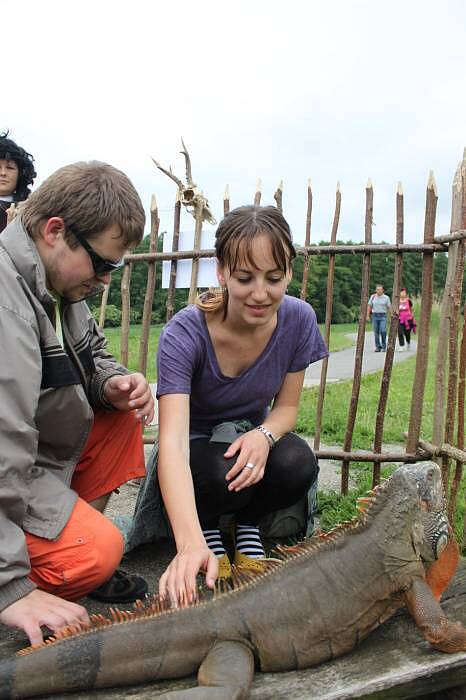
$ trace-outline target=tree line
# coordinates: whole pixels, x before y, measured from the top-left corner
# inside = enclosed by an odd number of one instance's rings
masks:
[[[332,317],[332,323],[348,323],[358,320],[361,291],[361,280],[363,256],[359,254],[346,253],[335,255],[334,299]],[[306,294],[306,299],[314,306],[319,324],[324,321],[326,300],[329,255],[310,256],[310,266]],[[133,264],[130,287],[131,309],[131,323],[141,323],[147,281],[148,265],[144,262]],[[391,297],[395,260],[395,253],[378,253],[371,256],[370,290],[374,292],[376,284],[382,284],[387,294]],[[403,258],[402,285],[406,288],[410,297],[420,296],[422,281],[422,253],[404,253]],[[106,325],[119,325],[121,318],[121,270],[113,274],[109,294],[106,319]],[[168,289],[161,289],[162,271],[162,264],[157,262],[156,287],[153,302],[152,323],[164,323],[166,318],[166,305]],[[440,299],[445,285],[447,263],[447,254],[443,252],[434,254],[434,278],[433,282],[434,296]],[[293,263],[293,278],[288,288],[288,293],[293,296],[300,296],[304,262],[304,257],[300,254]],[[177,289],[175,297],[175,312],[187,304],[188,289]],[[149,251],[149,238],[147,235],[134,252],[142,253]],[[90,304],[96,318],[100,307],[100,299],[93,299]],[[337,241],[343,245],[355,245],[350,241]],[[162,242],[160,238],[158,250],[162,250]],[[328,245],[328,242],[322,241],[318,245]]]

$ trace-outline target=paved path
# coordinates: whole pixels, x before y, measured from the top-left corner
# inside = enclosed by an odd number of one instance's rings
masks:
[[[353,379],[356,346],[354,344],[352,347],[335,352],[330,353],[327,372],[327,381],[328,383]],[[386,354],[383,352],[374,352],[374,344],[373,333],[369,330],[365,335],[362,371],[363,374],[368,374],[383,370]],[[306,371],[305,376],[304,387],[310,387],[315,386],[320,384],[320,380],[322,360],[309,366]],[[395,349],[394,362],[397,363],[408,359],[415,354],[417,343],[413,339],[410,351],[400,352]],[[347,336],[352,338],[356,344],[357,333],[352,333]]]

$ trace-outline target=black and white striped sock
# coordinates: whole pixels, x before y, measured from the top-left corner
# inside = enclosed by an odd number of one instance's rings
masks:
[[[265,551],[260,538],[259,527],[252,525],[242,525],[236,524],[235,541],[236,550],[252,558],[265,558]]]
[[[207,529],[203,530],[203,534],[209,549],[211,549],[217,557],[222,557],[226,552],[225,548],[222,541],[221,534],[219,529]]]

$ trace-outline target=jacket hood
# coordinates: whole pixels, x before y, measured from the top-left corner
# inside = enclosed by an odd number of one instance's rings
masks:
[[[10,257],[14,262],[15,267],[28,286],[41,303],[46,305],[53,304],[53,299],[46,286],[46,277],[44,265],[40,257],[34,242],[25,229],[20,216],[17,216],[4,230],[0,236],[0,245],[4,247]]]

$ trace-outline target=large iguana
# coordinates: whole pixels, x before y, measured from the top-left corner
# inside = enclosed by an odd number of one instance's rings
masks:
[[[430,462],[400,467],[391,477],[363,500],[364,511],[359,518],[341,525],[329,533],[293,547],[283,561],[254,579],[236,572],[233,587],[185,608],[172,609],[156,597],[131,613],[114,612],[110,621],[95,615],[91,627],[64,631],[38,647],[27,649],[0,665],[0,698],[21,698],[73,690],[120,686],[190,675],[198,671],[199,687],[167,694],[167,698],[234,700],[247,697],[255,668],[264,671],[282,671],[307,668],[346,653],[399,608],[406,605],[424,637],[438,650],[448,652],[466,650],[466,629],[446,618],[437,600],[456,569],[458,551],[444,512],[441,477],[438,466]]]

